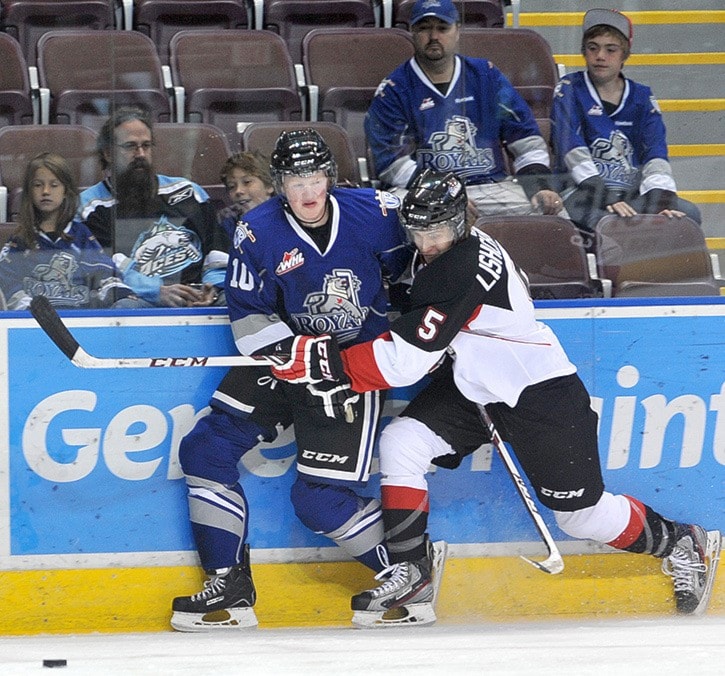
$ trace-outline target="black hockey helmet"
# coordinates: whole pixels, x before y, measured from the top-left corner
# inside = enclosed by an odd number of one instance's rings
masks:
[[[329,179],[329,190],[336,184],[337,176],[337,166],[329,147],[322,136],[314,129],[309,128],[300,130],[286,131],[282,132],[277,140],[275,148],[271,156],[270,171],[278,194],[284,195],[283,186],[283,179],[285,175],[307,176],[322,170]]]
[[[399,214],[402,225],[409,234],[413,231],[428,231],[449,226],[454,236],[454,243],[466,237],[468,231],[466,225],[467,196],[464,183],[452,172],[442,173],[427,169],[415,177],[402,203]]]

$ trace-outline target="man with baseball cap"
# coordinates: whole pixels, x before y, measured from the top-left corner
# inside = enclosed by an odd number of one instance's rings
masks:
[[[419,170],[425,168],[453,172],[466,183],[469,203],[476,216],[546,214],[566,216],[561,198],[552,188],[548,149],[529,107],[497,67],[487,60],[458,55],[460,22],[458,12],[452,0],[418,0],[412,9],[410,23],[415,52],[413,57],[393,71],[379,86],[366,118],[365,127],[377,175],[385,187],[405,190]],[[503,145],[512,156],[516,179],[509,174],[504,157]]]
[[[598,220],[609,213],[627,217],[642,213],[661,213],[673,218],[687,216],[698,223],[702,222],[699,209],[693,204],[679,197],[668,158],[665,127],[659,107],[650,88],[625,77],[621,71],[631,51],[633,34],[631,21],[618,10],[593,9],[585,13],[583,24],[582,52],[588,68],[562,77],[556,89],[552,113],[552,141],[557,159],[556,171],[564,176],[565,205],[571,218],[585,234],[593,233]]]

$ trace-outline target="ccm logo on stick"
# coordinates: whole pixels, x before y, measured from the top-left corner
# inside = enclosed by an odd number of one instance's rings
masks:
[[[154,367],[175,367],[205,366],[208,360],[208,357],[179,357],[177,358],[152,358],[150,361],[149,366]]]

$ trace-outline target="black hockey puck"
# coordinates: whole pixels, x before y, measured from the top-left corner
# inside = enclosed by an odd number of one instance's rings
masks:
[[[59,667],[63,667],[67,666],[67,659],[44,659],[42,663],[43,667],[54,668]]]

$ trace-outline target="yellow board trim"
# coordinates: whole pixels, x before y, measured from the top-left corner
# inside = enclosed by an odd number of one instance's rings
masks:
[[[447,563],[437,610],[439,622],[450,624],[519,619],[540,620],[585,617],[608,617],[673,615],[672,581],[660,572],[660,562],[650,557],[616,553],[566,556],[564,573],[550,577],[517,558],[452,558]],[[29,635],[43,633],[149,632],[169,630],[172,597],[198,592],[202,585],[200,569],[190,567],[156,567],[150,568],[23,571],[0,572],[3,611],[0,615],[0,635]],[[262,628],[326,626],[350,627],[350,595],[375,585],[372,573],[356,562],[335,563],[323,562],[299,564],[252,564],[258,598],[255,610]],[[723,574],[717,576],[709,613],[725,615],[725,586]]]
[[[723,249],[725,250],[725,237],[707,237],[706,241],[708,249],[714,250]]]
[[[635,25],[660,24],[690,24],[725,23],[725,11],[717,10],[685,11],[633,11],[623,12]],[[519,25],[524,26],[576,26],[581,27],[585,12],[522,12],[519,16]]]

